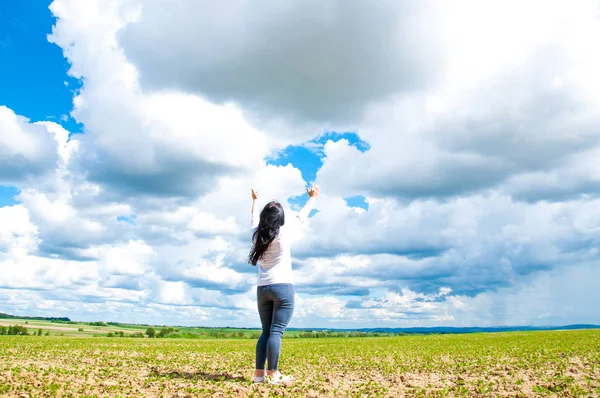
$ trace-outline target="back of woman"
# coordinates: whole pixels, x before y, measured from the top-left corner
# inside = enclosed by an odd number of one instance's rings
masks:
[[[277,369],[281,345],[281,338],[292,316],[294,307],[294,290],[291,257],[291,242],[296,239],[302,224],[307,221],[309,215],[320,192],[319,187],[313,184],[307,191],[309,199],[297,216],[287,220],[283,208],[280,203],[275,201],[268,203],[258,216],[256,209],[257,192],[252,190],[252,246],[248,260],[252,265],[258,265],[257,290],[257,303],[262,326],[262,333],[256,345],[256,370],[254,382],[263,382],[265,378],[265,364],[269,363],[266,376],[271,383],[279,383],[290,381],[292,377],[282,375]]]
[[[277,283],[293,283],[292,267],[291,260],[291,243],[299,236],[301,226],[305,221],[303,212],[299,212],[298,216],[286,219],[284,218],[284,224],[279,227],[279,231],[265,249],[257,263],[259,270],[257,284],[259,286],[269,285]],[[253,244],[256,244],[260,217],[253,213],[253,223],[252,228]],[[282,206],[276,202],[271,202],[264,207],[268,209],[272,206]],[[280,212],[284,213],[283,208],[281,208]]]

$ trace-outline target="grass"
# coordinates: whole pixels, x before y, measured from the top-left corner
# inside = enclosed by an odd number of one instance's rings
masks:
[[[213,396],[252,397],[272,395],[305,397],[338,396],[342,397],[455,396],[598,396],[600,392],[600,330],[583,330],[454,335],[399,336],[395,337],[318,339],[284,339],[280,368],[297,378],[291,386],[251,385],[250,380],[253,370],[255,341],[248,339],[124,339],[98,338],[78,339],[56,336],[0,336],[0,392],[2,396],[61,397]]]

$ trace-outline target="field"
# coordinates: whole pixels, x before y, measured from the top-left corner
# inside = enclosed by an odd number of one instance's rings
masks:
[[[227,396],[235,397],[280,396],[308,397],[485,396],[600,396],[600,330],[583,330],[454,335],[419,335],[388,337],[358,338],[285,339],[280,368],[297,379],[291,386],[251,385],[250,378],[253,371],[254,341],[250,339],[192,339],[76,338],[65,336],[0,336],[0,397],[136,397],[141,396],[160,397]]]

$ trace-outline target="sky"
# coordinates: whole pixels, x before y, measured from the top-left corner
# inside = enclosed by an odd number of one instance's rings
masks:
[[[75,320],[185,325],[259,327],[255,293],[256,269],[249,264],[251,187],[261,192],[261,202],[279,199],[292,214],[306,201],[305,186],[316,181],[322,193],[301,238],[292,249],[297,304],[290,327],[360,328],[375,327],[599,324],[600,160],[600,5],[596,0],[564,1],[462,0],[444,2],[330,0],[298,2],[233,0],[226,5],[205,0],[88,0],[9,0],[0,3],[0,312],[42,316],[67,316]]]

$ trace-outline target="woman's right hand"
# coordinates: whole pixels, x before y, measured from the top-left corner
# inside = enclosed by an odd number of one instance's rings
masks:
[[[315,199],[319,196],[320,192],[320,188],[317,184],[316,186],[314,183],[309,187],[311,188],[307,188],[307,193],[310,198],[314,198]]]
[[[258,192],[254,189],[251,190],[252,198],[253,200],[257,200],[258,198]]]

